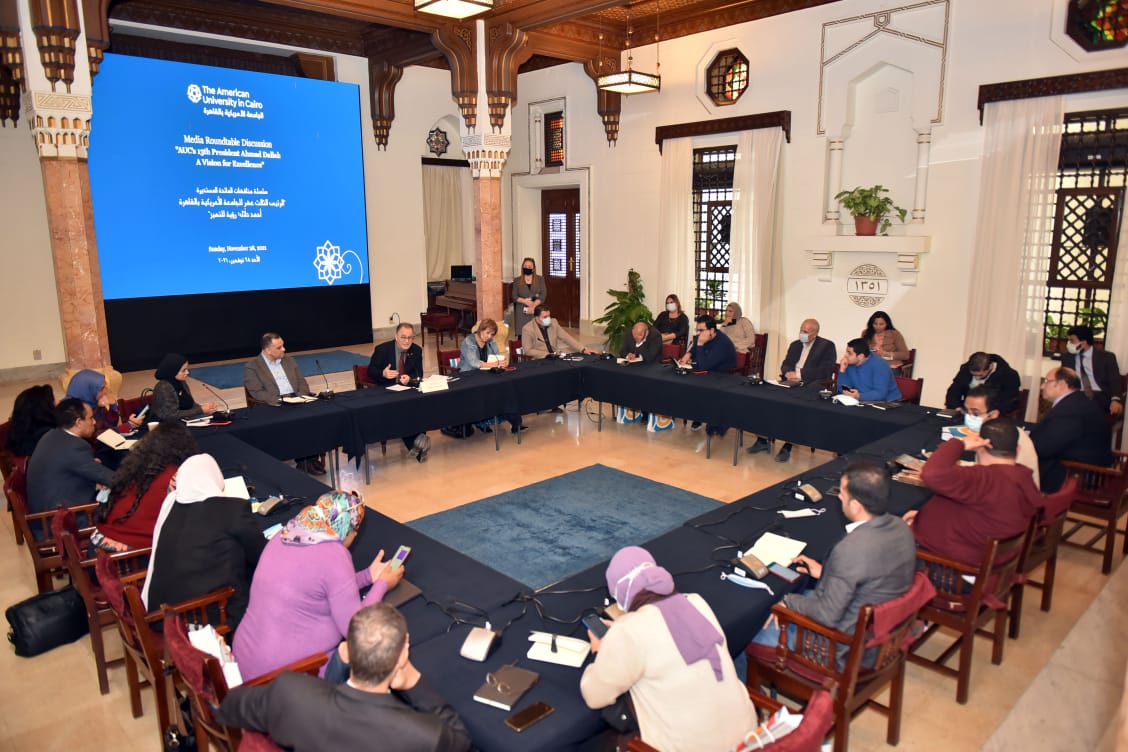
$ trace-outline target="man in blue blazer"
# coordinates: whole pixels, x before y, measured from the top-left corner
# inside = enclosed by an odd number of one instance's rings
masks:
[[[29,462],[27,479],[28,511],[32,513],[50,511],[60,504],[71,506],[92,502],[99,485],[108,488],[114,472],[96,461],[89,441],[94,435],[95,423],[91,407],[76,398],[65,398],[54,408],[57,427],[44,435],[37,444]]]

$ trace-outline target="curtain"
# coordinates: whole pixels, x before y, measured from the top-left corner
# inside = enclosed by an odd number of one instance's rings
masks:
[[[693,265],[692,194],[693,147],[691,138],[667,139],[663,145],[659,196],[657,277],[652,286],[643,280],[649,292],[650,307],[656,316],[664,307],[665,296],[672,293],[678,295],[687,314],[692,317],[694,311],[695,285]]]
[[[733,182],[733,205],[730,241],[729,300],[739,303],[758,331],[771,333],[765,358],[766,373],[782,360],[781,338],[783,334],[782,259],[780,247],[775,241],[776,200],[783,132],[778,127],[739,132]]]
[[[443,166],[422,165],[424,240],[425,238],[427,280],[444,280],[449,277],[450,265],[462,265],[464,254],[464,204],[466,200],[463,189],[463,179],[470,171],[466,168],[455,168]]]
[[[969,292],[969,303],[965,345],[969,353],[980,350],[1000,354],[1022,375],[1023,385],[1031,390],[1027,418],[1034,419],[1038,406],[1038,386],[1042,368],[1043,322],[1055,207],[1055,193],[1064,109],[1062,97],[1048,97],[987,104],[985,111],[985,138],[980,185],[980,196]]]

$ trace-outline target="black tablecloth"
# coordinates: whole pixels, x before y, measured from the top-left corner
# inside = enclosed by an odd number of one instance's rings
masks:
[[[292,459],[310,456],[334,450],[353,435],[352,419],[348,411],[337,406],[337,401],[320,400],[316,402],[291,405],[259,406],[234,411],[231,425],[191,428],[194,436],[201,437],[226,434],[238,438],[278,459]]]

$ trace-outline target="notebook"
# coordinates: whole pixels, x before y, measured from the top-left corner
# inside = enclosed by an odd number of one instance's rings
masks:
[[[421,589],[409,581],[405,578],[393,589],[387,592],[382,599],[382,602],[397,608],[422,594]]]
[[[511,664],[507,664],[495,670],[489,674],[487,680],[475,693],[473,699],[479,702],[508,711],[517,703],[523,694],[535,684],[539,678],[538,673]]]

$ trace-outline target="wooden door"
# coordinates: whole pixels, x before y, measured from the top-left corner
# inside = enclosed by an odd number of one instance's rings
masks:
[[[554,318],[563,326],[575,328],[579,326],[580,306],[580,262],[581,256],[580,233],[580,194],[578,189],[544,190],[541,194],[542,226],[542,251],[538,269],[545,279],[548,305]]]

